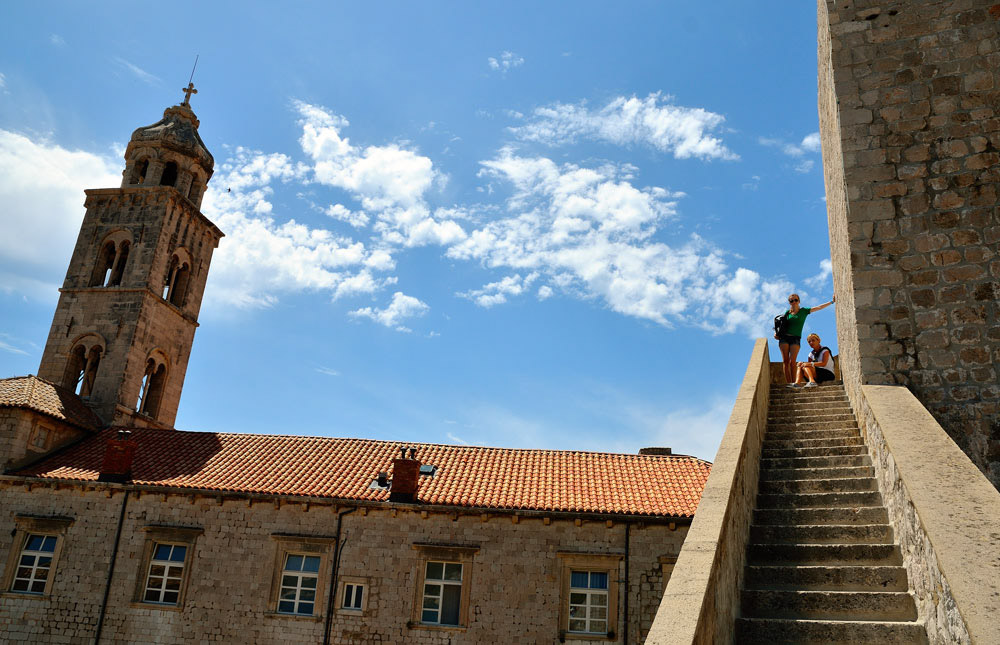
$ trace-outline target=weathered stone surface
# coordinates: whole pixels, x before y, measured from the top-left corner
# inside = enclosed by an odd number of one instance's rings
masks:
[[[996,486],[1000,486],[1000,417],[986,395],[1000,385],[973,370],[984,368],[984,357],[1000,357],[1000,342],[988,332],[1000,323],[995,284],[1000,275],[996,244],[1000,241],[1000,218],[996,206],[1000,189],[1000,122],[996,107],[1000,98],[1000,59],[994,1],[968,0],[953,3],[859,0],[847,3],[819,0],[819,106],[840,350],[844,363],[845,385],[853,397],[862,383],[904,384],[929,405],[940,422]],[[872,324],[891,320],[891,343],[873,343]],[[897,301],[912,306],[907,319],[892,317]],[[891,300],[860,295],[882,287],[894,292]],[[972,303],[990,303],[986,308],[968,307]],[[860,88],[863,106],[856,104]]]

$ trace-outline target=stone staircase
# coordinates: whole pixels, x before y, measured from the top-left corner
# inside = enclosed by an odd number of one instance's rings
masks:
[[[842,384],[838,382],[796,391],[772,385],[767,430],[763,441],[759,490],[750,533],[740,616],[736,623],[736,643],[890,643],[927,644],[927,636],[908,588],[907,575],[873,473],[873,469]]]

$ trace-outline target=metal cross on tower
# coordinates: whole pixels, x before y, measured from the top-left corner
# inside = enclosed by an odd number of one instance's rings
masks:
[[[182,104],[184,106],[190,107],[189,101],[192,94],[197,94],[198,90],[193,87],[193,82],[189,82],[187,87],[182,89],[185,95],[185,98]]]

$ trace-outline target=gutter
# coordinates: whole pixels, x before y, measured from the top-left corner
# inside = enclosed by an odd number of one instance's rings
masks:
[[[356,511],[358,507],[354,507],[338,513],[335,543],[334,560],[331,579],[324,633],[323,645],[329,645],[335,601],[340,560],[343,545],[340,542],[342,518],[346,515]]]
[[[129,497],[129,491],[125,490],[116,532],[112,548],[112,553],[102,601],[98,618],[94,640],[94,645],[98,645],[100,641],[104,619],[108,602],[116,560],[126,512],[127,504]]]

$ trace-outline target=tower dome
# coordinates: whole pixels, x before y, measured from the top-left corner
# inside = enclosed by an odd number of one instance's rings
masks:
[[[189,105],[190,93],[197,93],[190,84],[184,91],[188,95],[181,104],[166,108],[161,119],[155,123],[135,130],[125,151],[126,168],[123,173],[122,187],[173,186],[199,207],[207,183],[214,171],[214,159],[197,132],[200,122]]]

